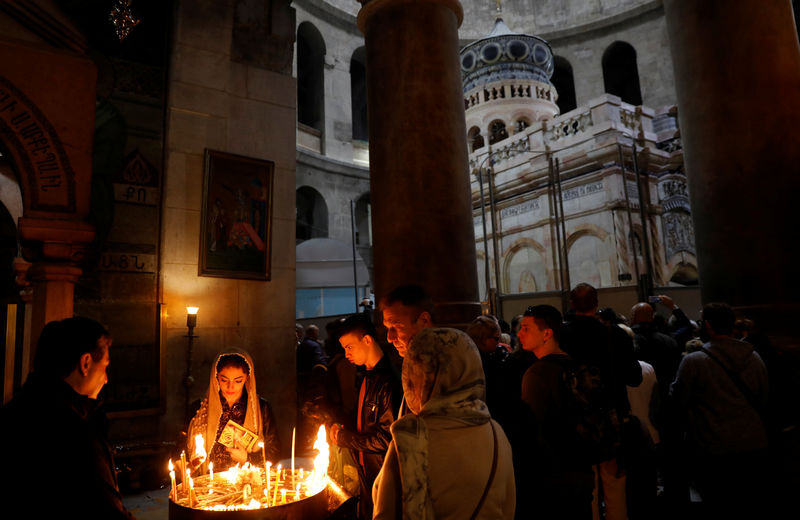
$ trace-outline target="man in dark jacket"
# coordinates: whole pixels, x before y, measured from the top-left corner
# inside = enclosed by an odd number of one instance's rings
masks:
[[[610,392],[619,417],[624,420],[630,413],[630,407],[627,395],[627,386],[638,387],[642,381],[641,367],[634,355],[632,340],[624,330],[617,326],[608,327],[595,317],[599,303],[596,289],[588,283],[580,283],[571,291],[570,302],[572,313],[567,319],[561,331],[561,347],[574,361],[599,368],[602,382]],[[595,470],[602,485],[596,487],[593,509],[598,511],[600,498],[605,504],[606,520],[627,519],[624,469],[618,466],[617,459],[613,458],[595,466]],[[597,493],[597,489],[602,490],[602,497]]]
[[[358,366],[364,366],[366,371],[362,373],[357,385],[359,392],[355,424],[348,427],[333,425],[331,429],[331,437],[338,446],[351,449],[358,463],[361,488],[359,507],[359,519],[371,519],[373,507],[371,494],[374,481],[383,464],[384,457],[392,438],[389,427],[396,418],[402,396],[402,388],[399,377],[389,359],[385,356],[376,339],[377,335],[371,322],[365,314],[358,314],[349,317],[340,326],[340,341],[348,361]]]
[[[30,517],[61,517],[117,519],[129,519],[133,516],[124,508],[119,491],[112,451],[106,440],[107,418],[99,409],[98,395],[107,381],[106,369],[109,363],[110,335],[102,325],[92,319],[76,317],[46,324],[39,338],[33,372],[13,400],[2,408],[2,444],[5,448],[0,464],[0,472],[9,477],[2,493],[6,503],[13,502],[24,506]]]
[[[701,350],[686,355],[681,362],[670,394],[682,414],[694,485],[701,495],[706,515],[710,518],[776,518],[782,516],[771,512],[772,501],[768,496],[766,483],[770,480],[767,458],[768,438],[762,414],[767,402],[768,382],[767,371],[760,357],[749,343],[733,339],[734,311],[727,304],[711,303],[703,307],[704,329],[710,339]]]

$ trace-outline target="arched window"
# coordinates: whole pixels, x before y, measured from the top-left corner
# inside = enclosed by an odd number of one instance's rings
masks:
[[[618,96],[625,102],[634,105],[642,105],[642,100],[638,72],[636,50],[628,43],[617,41],[610,45],[604,53],[602,60],[602,64],[605,92]]]
[[[352,54],[350,67],[351,87],[352,127],[352,138],[355,140],[368,141],[369,137],[368,127],[367,104],[366,63],[365,49],[362,45]]]
[[[551,81],[558,94],[557,104],[561,114],[571,111],[577,107],[573,72],[572,67],[568,60],[559,56],[554,56],[554,70]]]
[[[320,193],[313,188],[306,186],[302,186],[296,190],[296,241],[299,242],[313,238],[328,238],[328,210],[324,199]]]
[[[324,69],[325,43],[319,31],[310,22],[302,22],[298,28],[297,33],[297,106],[298,122],[322,132],[324,128]]]
[[[483,136],[482,136],[478,127],[472,127],[468,133],[469,144],[470,146],[470,151],[473,152],[481,148],[485,145]]]
[[[497,142],[501,141],[507,138],[508,136],[505,123],[500,120],[495,120],[490,124],[489,129],[490,133],[489,138],[489,144],[493,144]]]
[[[525,118],[521,118],[516,121],[515,126],[515,133],[518,133],[523,131],[528,127],[530,126],[530,122]]]

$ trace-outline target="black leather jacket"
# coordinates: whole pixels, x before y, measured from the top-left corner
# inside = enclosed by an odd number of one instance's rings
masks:
[[[356,460],[358,460],[358,451],[363,453],[364,464],[362,477],[370,490],[371,485],[381,468],[385,454],[392,437],[389,427],[396,420],[402,395],[402,388],[399,375],[387,356],[383,356],[373,369],[356,375],[356,392],[359,393],[362,381],[366,382],[365,394],[361,412],[362,432],[358,432],[354,421],[339,432],[336,445],[353,450]]]

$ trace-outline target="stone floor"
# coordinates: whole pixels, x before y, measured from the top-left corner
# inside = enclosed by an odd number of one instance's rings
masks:
[[[126,508],[135,516],[137,520],[168,520],[168,502],[169,488],[164,488],[142,492],[138,494],[123,497],[123,502]]]

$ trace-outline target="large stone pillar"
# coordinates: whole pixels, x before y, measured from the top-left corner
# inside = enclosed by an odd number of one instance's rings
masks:
[[[434,319],[438,324],[460,325],[480,315],[464,109],[458,53],[458,28],[464,15],[458,0],[366,0],[358,15],[358,24],[365,37],[370,144],[371,201],[373,221],[374,278],[376,294],[379,299],[400,284],[419,283],[430,292],[436,304]]]
[[[773,342],[786,347],[798,346],[797,319],[800,314],[800,278],[797,267],[798,216],[795,207],[800,187],[800,54],[790,1],[664,0],[664,6],[674,66],[680,125],[691,196],[703,302],[726,301],[756,320],[756,325],[767,327]]]
[[[42,328],[50,321],[73,317],[74,299],[74,288],[83,271],[77,266],[85,257],[86,249],[94,238],[94,227],[86,222],[71,220],[39,219],[22,217],[19,221],[20,239],[23,245],[23,252],[33,263],[27,270],[26,277],[31,283],[33,290],[33,298],[31,328],[31,362],[35,355],[37,341]]]

